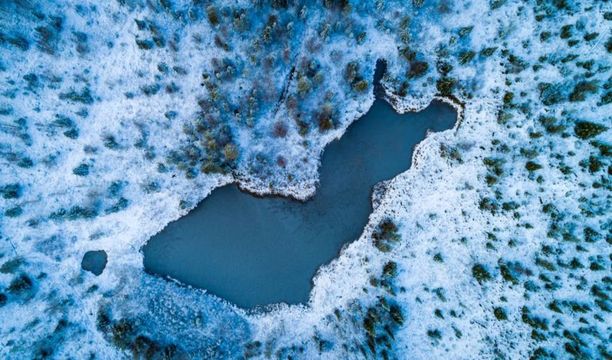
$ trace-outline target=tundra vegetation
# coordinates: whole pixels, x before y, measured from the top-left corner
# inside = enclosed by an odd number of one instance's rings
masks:
[[[610,193],[611,13],[606,2],[482,0],[468,2],[430,1],[257,1],[232,4],[219,1],[182,0],[90,2],[64,0],[54,2],[0,1],[0,250],[0,358],[130,357],[195,357],[332,358],[474,357],[485,358],[610,358]],[[384,58],[388,68],[381,81],[385,97],[400,111],[419,108],[439,95],[463,107],[461,123],[455,131],[430,136],[419,150],[417,168],[393,180],[360,239],[317,275],[311,303],[303,309],[281,307],[259,316],[246,315],[213,296],[147,275],[139,265],[138,249],[148,237],[193,207],[218,184],[235,180],[252,190],[305,197],[315,188],[320,150],[371,105],[375,62]],[[109,265],[100,277],[80,273],[74,249],[109,249]]]

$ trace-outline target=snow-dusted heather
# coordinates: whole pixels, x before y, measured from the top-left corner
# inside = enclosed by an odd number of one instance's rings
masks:
[[[408,1],[246,1],[228,2],[152,0],[82,1],[0,1],[0,358],[44,358],[320,358],[611,358],[610,138],[612,90],[612,8],[607,1],[416,0]],[[277,193],[304,199],[315,191],[319,156],[328,142],[336,138],[373,104],[372,79],[377,59],[386,59],[388,69],[383,80],[387,100],[400,112],[424,108],[437,95],[461,105],[461,120],[454,130],[432,134],[416,148],[412,168],[377,189],[375,209],[363,234],[317,274],[309,303],[303,306],[278,305],[268,312],[248,313],[209,294],[144,273],[140,248],[155,233],[193,208],[216,187],[234,180],[255,193]],[[109,261],[100,277],[80,269],[84,252],[103,249]]]

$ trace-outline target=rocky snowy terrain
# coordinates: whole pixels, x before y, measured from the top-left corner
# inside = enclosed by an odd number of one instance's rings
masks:
[[[550,0],[520,1],[505,0],[247,1],[226,2],[167,0],[45,1],[0,1],[0,357],[8,359],[53,358],[298,358],[607,359],[611,358],[610,148],[612,103],[612,5],[607,1]],[[140,249],[150,237],[197,205],[216,187],[234,181],[252,192],[306,198],[315,191],[319,158],[326,144],[339,136],[373,104],[372,77],[377,59],[386,60],[385,98],[400,112],[422,109],[438,96],[458,105],[462,119],[453,130],[431,135],[416,148],[412,168],[387,183],[362,235],[316,275],[309,303],[303,306],[279,305],[266,312],[249,313],[207,293],[144,273]],[[89,250],[105,250],[109,261],[100,277],[80,269],[81,258]]]

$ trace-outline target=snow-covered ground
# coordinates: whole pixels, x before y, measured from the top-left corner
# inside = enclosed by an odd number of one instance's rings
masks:
[[[612,91],[612,6],[606,1],[419,0],[405,1],[238,1],[231,5],[221,1],[120,0],[102,1],[0,1],[0,357],[8,359],[170,357],[217,358],[263,357],[268,358],[611,358],[610,286],[610,135]],[[377,59],[385,59],[389,69],[383,80],[387,98],[399,112],[423,108],[437,95],[462,104],[462,120],[455,129],[430,135],[416,150],[412,168],[389,182],[364,232],[316,276],[307,306],[280,306],[266,313],[250,314],[206,293],[145,274],[139,249],[155,233],[193,208],[217,186],[233,181],[254,192],[307,198],[315,189],[319,156],[327,143],[336,138],[373,104],[372,77]],[[99,277],[80,269],[83,253],[101,248],[109,254],[106,269]]]

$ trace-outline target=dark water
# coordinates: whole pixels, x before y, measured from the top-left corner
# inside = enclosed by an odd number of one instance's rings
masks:
[[[215,190],[190,213],[169,225],[143,247],[145,269],[150,273],[170,276],[183,282],[209,291],[243,308],[282,302],[291,304],[307,302],[313,276],[319,267],[335,258],[343,245],[359,238],[371,212],[371,189],[376,183],[394,177],[409,168],[414,146],[424,138],[427,130],[440,131],[452,128],[456,120],[456,111],[442,102],[435,102],[422,112],[399,115],[385,102],[377,100],[367,114],[352,124],[340,140],[332,142],[323,153],[319,184],[315,196],[305,203],[277,197],[258,198],[240,191],[236,185],[228,185]]]
[[[105,251],[101,250],[95,251],[89,251],[85,253],[81,263],[82,270],[83,269],[91,272],[97,276],[101,274],[105,268],[107,263],[107,255]]]

